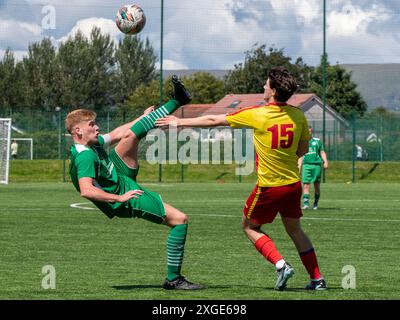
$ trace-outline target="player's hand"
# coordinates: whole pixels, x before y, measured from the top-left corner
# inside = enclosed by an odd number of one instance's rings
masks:
[[[168,126],[172,126],[176,127],[179,125],[179,121],[180,119],[174,116],[169,115],[171,116],[167,116],[164,118],[160,118],[156,120],[155,124],[159,127]]]
[[[133,198],[138,198],[142,195],[144,191],[142,190],[137,189],[135,190],[131,190],[122,195],[119,196],[119,201],[117,202],[125,202]]]
[[[324,169],[328,169],[329,166],[327,162],[323,162],[325,163],[323,165]]]
[[[144,110],[143,115],[146,115],[154,111],[154,106],[152,106]]]

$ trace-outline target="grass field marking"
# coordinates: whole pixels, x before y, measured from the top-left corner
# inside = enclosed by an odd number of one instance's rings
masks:
[[[315,217],[302,217],[303,220],[312,220],[333,221],[350,221],[371,222],[400,222],[400,220],[392,219],[387,220],[383,219],[364,219],[350,218],[346,219],[340,218]],[[236,218],[240,215],[229,215],[209,214],[190,214],[190,216],[198,216],[215,217],[232,218]],[[74,203],[70,205],[70,207],[78,209],[89,210],[97,210],[97,208],[85,207],[85,205],[91,205],[91,203]],[[346,209],[351,210],[351,207]]]
[[[357,199],[324,199],[323,202],[339,202],[337,201],[344,202],[381,202],[379,201],[387,202],[400,202],[400,200],[398,199],[389,199],[391,200],[385,199],[378,199],[374,200],[370,199],[369,200]],[[238,203],[236,202],[241,202],[245,203],[247,199],[222,199],[224,200],[218,199],[207,199],[207,203],[221,203],[223,200],[224,204],[226,202],[233,202]],[[175,200],[175,202],[184,203],[192,203],[195,201],[192,199],[187,199],[185,200]]]
[[[362,219],[350,218],[346,219],[334,218],[313,217],[302,217],[302,219],[309,220],[318,220],[337,221],[350,221],[369,222],[400,222],[400,220],[390,219],[387,220],[383,219]]]
[[[76,203],[70,204],[71,209],[72,208],[75,208],[85,210],[96,210],[96,208],[90,207],[86,207],[83,205],[91,205],[91,203],[84,202],[86,203]]]
[[[369,222],[400,222],[400,220],[395,220],[375,219],[358,219],[352,218],[346,219],[334,218],[314,217],[303,217],[300,219],[307,220],[317,220],[336,221],[350,221]],[[239,216],[237,215],[227,215],[207,214],[190,214],[190,216],[198,216],[217,217],[233,217],[237,218]]]

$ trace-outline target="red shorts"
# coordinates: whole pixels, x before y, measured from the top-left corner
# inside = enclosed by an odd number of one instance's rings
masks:
[[[273,222],[278,212],[280,213],[282,217],[295,218],[300,218],[302,215],[302,211],[300,206],[302,191],[301,181],[292,184],[278,187],[260,187],[257,185],[247,200],[243,212],[246,218],[251,222],[260,225]]]

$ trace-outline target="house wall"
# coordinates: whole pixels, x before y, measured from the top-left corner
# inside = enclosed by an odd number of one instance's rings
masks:
[[[325,121],[326,145],[339,143],[344,140],[345,136],[346,125],[333,114],[328,110],[326,110],[325,115]],[[321,104],[314,100],[313,103],[304,107],[304,113],[310,126],[313,128],[315,135],[322,138],[323,126],[323,109]]]

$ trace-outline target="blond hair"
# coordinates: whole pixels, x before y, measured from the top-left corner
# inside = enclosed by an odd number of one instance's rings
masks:
[[[78,124],[83,121],[86,121],[95,120],[97,116],[95,112],[90,110],[84,109],[78,109],[73,111],[68,114],[65,120],[65,127],[68,132],[72,134],[73,128]]]

